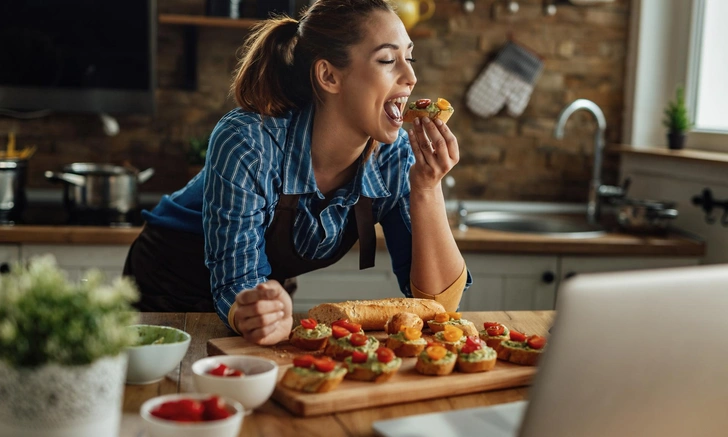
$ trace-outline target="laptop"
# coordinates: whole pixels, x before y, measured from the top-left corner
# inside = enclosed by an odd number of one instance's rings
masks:
[[[420,415],[374,422],[373,429],[379,436],[394,437],[434,435],[441,437],[478,435],[500,437],[564,437],[568,436],[611,437],[719,436],[728,434],[728,264],[614,273],[579,275],[563,283],[559,291],[556,317],[547,348],[543,355],[527,401],[454,411]]]

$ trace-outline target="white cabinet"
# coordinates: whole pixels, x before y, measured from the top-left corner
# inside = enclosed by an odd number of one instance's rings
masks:
[[[0,273],[4,273],[8,271],[14,262],[18,261],[20,258],[20,246],[16,244],[4,244],[0,246]]]
[[[44,254],[53,254],[59,266],[67,272],[71,280],[78,280],[87,269],[97,268],[105,273],[108,281],[121,275],[129,247],[124,245],[59,245],[25,244],[21,247],[22,258],[26,260],[31,257]]]
[[[592,273],[622,271],[652,269],[699,265],[700,258],[657,257],[594,257],[584,256],[578,257],[566,256],[562,256],[561,261],[560,276],[561,280],[566,279],[576,274],[583,273]]]
[[[374,267],[364,270],[359,270],[359,250],[355,247],[340,260],[332,266],[298,276],[298,289],[294,295],[293,302],[295,312],[305,312],[310,308],[320,303],[362,299],[375,299],[391,297],[402,297],[396,278],[392,271],[390,257],[387,251],[379,250],[376,254],[376,262]]]
[[[465,293],[461,301],[460,311],[467,311],[530,310],[553,309],[556,293],[556,280],[558,276],[558,258],[553,256],[508,255],[463,253],[468,268],[473,278],[473,284]]]
[[[613,256],[604,257],[541,255],[486,254],[467,252],[463,254],[474,283],[464,295],[459,310],[464,311],[481,311],[552,310],[555,306],[559,284],[568,276],[581,273],[635,270],[697,265],[701,259],[694,257],[635,257]],[[359,255],[357,250],[353,250],[337,263],[327,268],[298,276],[299,287],[293,299],[295,312],[304,312],[318,303],[362,299],[373,299],[391,297],[402,297],[396,278],[391,270],[391,261],[386,251],[377,251],[377,265],[372,269],[358,270]]]

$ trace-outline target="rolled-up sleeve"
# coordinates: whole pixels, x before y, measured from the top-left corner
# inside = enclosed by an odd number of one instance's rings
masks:
[[[410,196],[409,169],[414,163],[414,156],[411,152],[409,142],[402,136],[395,149],[389,152],[389,157],[384,157],[380,169],[384,180],[388,182],[392,196],[383,202],[382,213],[379,220],[384,233],[386,245],[391,258],[393,272],[397,278],[398,284],[401,291],[406,297],[421,297],[414,295],[410,279],[410,273],[412,261],[412,237],[410,207]],[[441,297],[460,295],[472,285],[473,279],[468,269],[464,265],[464,271],[456,281],[442,293]],[[454,297],[447,300],[453,301]]]
[[[251,288],[266,280],[270,272],[270,266],[265,255],[264,225],[266,218],[266,200],[262,193],[260,176],[262,155],[260,147],[255,147],[251,139],[232,126],[218,125],[211,135],[205,182],[203,206],[203,225],[205,237],[206,264],[211,274],[211,289],[215,308],[222,321],[228,326],[228,315],[237,295],[241,290]]]

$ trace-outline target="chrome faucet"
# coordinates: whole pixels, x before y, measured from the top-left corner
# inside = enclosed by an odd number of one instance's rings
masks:
[[[599,191],[602,184],[601,179],[603,155],[605,143],[606,120],[603,112],[598,105],[591,101],[586,99],[577,99],[563,109],[557,119],[554,135],[555,139],[563,139],[564,135],[564,128],[567,120],[573,113],[579,110],[586,110],[594,115],[598,125],[594,141],[594,157],[592,177],[589,188],[587,210],[587,218],[589,223],[596,224],[599,217],[600,208]]]

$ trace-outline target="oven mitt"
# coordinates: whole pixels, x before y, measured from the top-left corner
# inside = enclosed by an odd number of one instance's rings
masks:
[[[543,68],[543,63],[538,56],[515,43],[509,41],[500,51],[495,58],[476,79],[469,89],[466,94],[466,105],[475,114],[486,118],[495,114],[506,104],[508,114],[514,117],[521,115],[526,108],[535,83]]]

